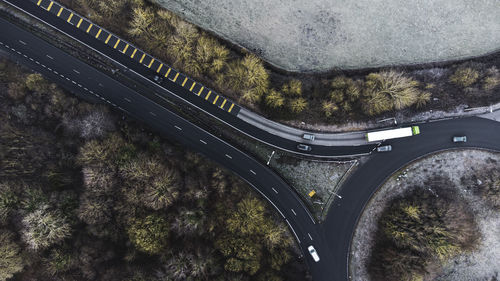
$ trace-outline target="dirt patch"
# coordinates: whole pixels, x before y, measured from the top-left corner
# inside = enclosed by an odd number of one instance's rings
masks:
[[[410,187],[419,186],[424,186],[427,179],[439,176],[450,178],[453,183],[454,188],[460,198],[466,201],[473,210],[480,229],[481,243],[475,251],[463,254],[449,261],[438,276],[432,280],[446,281],[451,280],[491,280],[499,277],[500,259],[500,213],[494,210],[472,190],[463,185],[462,178],[480,174],[480,171],[499,167],[500,154],[477,150],[461,150],[436,154],[412,164],[394,174],[375,195],[367,206],[361,217],[352,241],[351,262],[350,267],[353,281],[365,281],[370,280],[366,267],[371,253],[371,247],[365,245],[373,245],[378,221],[383,210],[390,200],[408,191]],[[431,189],[425,190],[431,193],[436,192]]]
[[[210,0],[203,1],[193,0],[155,0],[166,8],[173,11],[205,29],[212,31],[225,39],[259,54],[271,64],[289,71],[308,72],[328,71],[334,68],[351,69],[392,65],[412,64],[463,58],[482,55],[498,49],[500,45],[500,7],[497,0],[474,1],[460,0],[420,1],[412,2],[398,0],[384,1],[359,0],[355,1],[301,0],[294,1],[276,0],[268,1],[258,0],[248,1],[240,0],[232,1]]]

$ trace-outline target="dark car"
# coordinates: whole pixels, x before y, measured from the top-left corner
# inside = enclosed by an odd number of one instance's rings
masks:
[[[312,147],[308,145],[304,144],[298,144],[297,147],[298,150],[304,151],[308,151],[308,152],[312,150]]]

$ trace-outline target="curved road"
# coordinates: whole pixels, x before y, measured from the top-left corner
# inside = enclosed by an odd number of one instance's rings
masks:
[[[253,187],[273,205],[291,229],[303,252],[307,253],[308,245],[314,245],[321,256],[320,263],[314,263],[308,254],[304,257],[315,280],[329,280],[333,273],[329,265],[332,258],[327,250],[327,245],[323,234],[306,207],[298,196],[280,177],[251,157],[222,140],[168,110],[169,105],[158,93],[144,92],[137,92],[121,84],[112,78],[91,67],[24,30],[0,18],[0,53],[4,53],[18,62],[24,64],[37,71],[83,98],[95,101],[97,99],[134,117],[144,122],[162,134],[174,139],[187,146],[200,152],[236,173]]]
[[[161,94],[175,97],[227,124],[237,130],[255,139],[280,149],[298,154],[311,155],[318,157],[343,157],[369,154],[377,144],[369,144],[365,141],[363,132],[331,134],[318,134],[317,140],[313,142],[305,140],[301,138],[303,131],[268,120],[236,105],[231,113],[221,109],[205,99],[195,94],[199,88],[199,83],[195,83],[191,92],[189,85],[194,82],[187,77],[189,82],[182,86],[185,76],[180,74],[179,78],[172,74],[177,70],[172,69],[168,75],[169,79],[164,79],[159,83],[154,82],[153,77],[163,73],[168,66],[162,67],[157,74],[159,61],[147,54],[145,59],[138,59],[143,52],[137,47],[137,55],[131,58],[133,51],[136,47],[122,39],[115,41],[116,36],[72,11],[51,0],[1,0],[42,21],[104,56],[116,64],[122,73],[146,87]],[[297,142],[305,143],[313,147],[312,151],[306,152],[297,149]],[[209,100],[215,95],[214,91]],[[200,89],[206,93],[207,89]]]
[[[339,193],[343,198],[333,203],[329,211],[323,226],[333,257],[334,277],[330,280],[347,280],[348,272],[348,258],[351,239],[358,220],[365,206],[371,197],[389,176],[410,162],[425,155],[447,149],[470,147],[496,150],[500,150],[500,123],[479,117],[472,117],[431,123],[420,125],[421,135],[385,142],[393,146],[393,151],[388,153],[378,153],[372,156],[370,160],[358,168],[344,184]],[[453,135],[467,135],[467,144],[457,144],[452,142]]]
[[[393,152],[376,154],[347,180],[340,192],[342,199],[335,201],[329,211],[326,221],[321,225],[315,223],[307,209],[293,190],[281,178],[252,158],[222,140],[185,120],[168,110],[169,105],[162,95],[161,89],[139,91],[131,89],[31,34],[11,24],[1,19],[0,50],[24,64],[38,71],[84,98],[102,100],[146,123],[163,134],[176,139],[180,142],[199,151],[233,171],[254,187],[259,192],[274,206],[289,225],[305,255],[305,259],[316,281],[328,280],[341,281],[348,279],[348,257],[350,241],[359,216],[371,196],[387,177],[403,165],[423,155],[440,150],[461,146],[450,142],[453,135],[468,135],[467,146],[494,149],[500,149],[500,126],[496,122],[480,118],[471,118],[437,122],[421,125],[421,135],[403,139],[389,141],[393,146]],[[305,250],[310,245],[314,245],[322,259],[315,264]]]

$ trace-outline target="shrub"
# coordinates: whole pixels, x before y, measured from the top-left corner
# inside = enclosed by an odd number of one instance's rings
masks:
[[[486,76],[483,81],[483,89],[486,90],[491,90],[500,85],[500,71],[495,67],[490,67],[486,72]]]
[[[468,87],[472,85],[478,81],[480,75],[478,71],[470,67],[459,67],[449,79],[452,83],[458,86],[465,87],[463,88]]]
[[[34,250],[41,250],[47,248],[52,245],[60,242],[71,235],[71,228],[70,226],[60,212],[54,210],[50,210],[47,205],[43,205],[33,212],[25,216],[22,221],[23,228],[22,233],[23,240],[28,244],[28,247]]]
[[[451,192],[445,189],[447,185],[452,184],[448,179],[431,179],[428,184],[437,183],[440,187],[432,186],[433,190],[437,190],[437,195],[418,189],[403,197],[392,200],[384,211],[379,221],[379,231],[376,244],[373,250],[369,268],[370,273],[375,280],[414,280],[425,274],[428,268],[435,268],[448,259],[463,251],[472,249],[477,243],[477,227],[472,213],[468,206]]]
[[[339,109],[337,105],[334,103],[330,101],[323,101],[322,106],[322,110],[324,114],[326,117],[330,117]]]
[[[0,230],[0,280],[6,280],[11,278],[16,273],[21,271],[24,267],[24,261],[21,255],[21,251],[19,246],[13,241],[13,237],[12,233],[4,230]]]
[[[136,248],[149,254],[159,254],[168,246],[169,226],[165,218],[155,214],[151,214],[142,219],[138,218],[133,220],[127,231],[129,236],[130,241],[134,244]]]
[[[308,102],[303,98],[297,98],[293,99],[288,102],[288,106],[289,108],[292,112],[297,114],[300,113],[306,109],[308,105]]]
[[[283,106],[285,101],[285,100],[281,93],[275,90],[276,89],[271,89],[269,93],[269,94],[266,95],[265,99],[266,105],[272,108],[279,108]]]
[[[417,100],[419,95],[421,94],[418,88],[418,82],[410,78],[406,77],[401,73],[393,71],[385,71],[377,73],[372,73],[367,76],[364,87],[362,105],[364,112],[368,115],[375,115],[392,110],[399,110],[413,105]]]
[[[236,60],[229,64],[228,70],[223,77],[224,81],[219,82],[220,86],[224,86],[225,84],[234,91],[241,94],[242,99],[250,103],[256,103],[260,101],[264,93],[268,90],[269,84],[269,75],[261,60],[252,54],[250,54],[245,56],[245,58],[241,60]]]

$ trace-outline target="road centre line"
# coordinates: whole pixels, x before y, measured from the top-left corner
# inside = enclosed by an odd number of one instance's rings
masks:
[[[176,125],[174,125],[175,128],[180,131],[182,130],[182,128]]]
[[[26,45],[27,45],[24,41],[20,40],[18,40],[21,44]]]
[[[278,192],[273,186],[272,189],[277,195],[278,193]]]
[[[151,112],[148,113],[152,114],[150,115],[157,116],[155,113]]]
[[[311,235],[309,234],[311,233],[307,233],[311,241],[313,241],[313,239]]]
[[[200,142],[206,145],[208,143],[205,141],[200,139]]]
[[[296,216],[297,216],[297,213],[293,210],[295,209],[291,209],[292,213]]]
[[[225,155],[226,157],[230,159],[232,159],[232,157],[230,155],[226,154]]]
[[[45,56],[48,57],[48,58],[53,60],[54,58],[52,56],[48,55]]]

